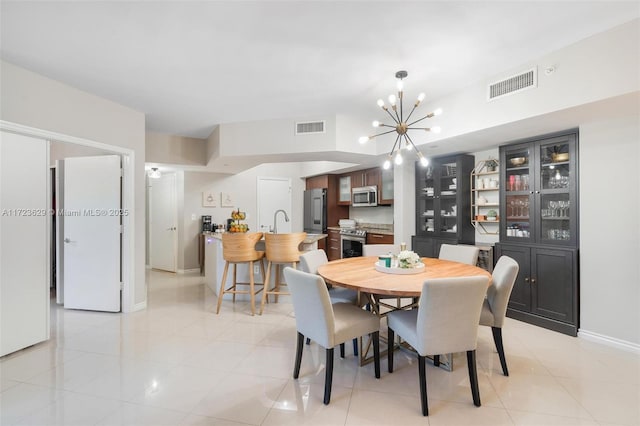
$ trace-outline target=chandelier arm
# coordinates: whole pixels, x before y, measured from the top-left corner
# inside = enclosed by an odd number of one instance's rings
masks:
[[[368,138],[372,139],[379,136],[391,133],[396,131],[395,128],[392,130],[388,131],[373,135]]]
[[[402,116],[398,114],[397,108],[393,110],[395,111],[394,112],[397,119],[397,123],[402,123]],[[399,104],[402,105],[401,103]],[[400,101],[401,102],[401,98]]]
[[[398,95],[400,103],[400,120],[402,123],[403,119],[403,92],[399,90]]]
[[[407,130],[429,130],[432,128],[428,127],[407,127]]]
[[[397,135],[396,140],[389,155],[392,156],[400,139],[402,135],[398,134],[398,137]]]
[[[419,152],[419,151],[416,146],[411,139],[408,134],[406,134],[404,135],[407,140],[408,140],[415,150],[416,153]]]
[[[433,117],[433,113],[431,113],[415,121],[408,124],[408,126],[412,126],[412,125],[417,123],[427,118],[429,118]]]
[[[406,121],[409,121],[410,118],[416,109],[417,107],[418,106],[414,104],[414,105],[409,114],[407,117]]]
[[[395,129],[396,127],[396,126],[385,124],[380,123],[379,126],[380,127],[389,127]]]
[[[396,124],[400,124],[400,121],[397,120],[391,112],[387,109],[385,109],[385,110],[393,120]]]

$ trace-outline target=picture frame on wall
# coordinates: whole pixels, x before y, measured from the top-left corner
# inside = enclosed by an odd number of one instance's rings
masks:
[[[230,193],[226,192],[222,192],[221,195],[221,207],[234,207],[235,202],[234,204],[233,195]]]
[[[217,193],[216,193],[212,191],[206,191],[202,192],[202,206],[205,207],[216,207]]]

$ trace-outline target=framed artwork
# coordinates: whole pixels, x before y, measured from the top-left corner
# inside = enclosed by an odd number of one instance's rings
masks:
[[[211,191],[204,191],[202,194],[202,206],[205,207],[216,207],[216,203],[217,195],[215,192]]]
[[[221,207],[234,207],[234,202],[233,197],[231,193],[223,192],[221,194]]]

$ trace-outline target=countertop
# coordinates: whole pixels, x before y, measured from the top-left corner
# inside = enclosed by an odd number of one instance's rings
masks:
[[[366,232],[378,234],[383,235],[394,235],[394,231],[387,228],[378,228],[367,226],[361,226],[363,227],[358,227],[355,229],[362,229],[366,231]],[[329,230],[339,231],[341,227],[335,226],[331,226],[326,228]]]
[[[307,234],[307,239],[303,240],[303,244],[312,244],[317,242],[318,241],[328,237],[328,234]],[[209,232],[203,232],[203,235],[208,236],[221,240],[222,238],[221,233]]]

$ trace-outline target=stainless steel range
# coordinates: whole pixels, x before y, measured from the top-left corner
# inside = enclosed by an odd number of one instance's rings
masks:
[[[357,257],[362,256],[363,246],[366,242],[366,231],[361,229],[356,229],[356,222],[353,220],[348,220],[344,219],[339,221],[341,240],[341,258]]]

